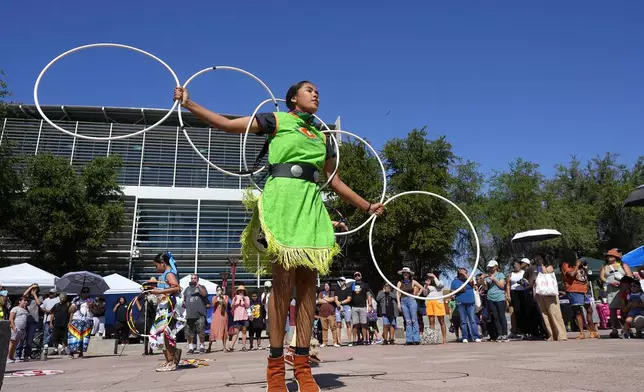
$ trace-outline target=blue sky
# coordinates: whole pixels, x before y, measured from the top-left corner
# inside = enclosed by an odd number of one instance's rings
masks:
[[[2,5],[4,38],[0,43],[0,68],[5,70],[15,100],[33,104],[32,88],[39,71],[55,56],[75,46],[99,42],[116,42],[140,47],[165,59],[183,81],[198,70],[214,64],[239,66],[258,75],[281,97],[290,84],[305,78],[314,81],[320,89],[322,104],[319,115],[328,122],[341,115],[344,128],[367,137],[379,148],[386,139],[404,135],[413,128],[427,125],[431,137],[446,134],[458,155],[481,163],[483,172],[506,168],[509,161],[519,156],[540,163],[545,173],[551,173],[553,164],[567,162],[572,153],[584,159],[609,151],[619,153],[623,162],[633,164],[644,141],[644,1],[402,1],[377,3],[372,1],[274,2],[224,1],[180,3],[173,1],[128,1],[94,2],[69,0],[26,6],[24,2],[6,2]],[[54,66],[41,83],[41,104],[152,107],[170,107],[173,84],[168,72],[159,65],[135,53],[116,49],[94,49],[69,56]],[[190,90],[194,98],[215,111],[247,115],[266,95],[256,83],[239,75],[224,72],[198,78]]]

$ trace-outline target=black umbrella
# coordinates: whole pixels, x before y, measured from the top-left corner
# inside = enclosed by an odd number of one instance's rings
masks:
[[[640,207],[644,206],[644,185],[641,185],[633,191],[628,197],[625,201],[624,204],[625,207]]]

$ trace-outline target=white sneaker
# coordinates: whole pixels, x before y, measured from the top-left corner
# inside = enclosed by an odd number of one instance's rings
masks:
[[[353,343],[349,343],[348,346],[348,347],[352,347],[353,345]]]
[[[321,344],[320,347],[320,348],[324,348],[327,346],[325,344]]]
[[[478,339],[475,339],[476,344],[477,343],[481,343],[481,339],[480,338],[476,338]]]
[[[334,344],[334,347],[338,348],[342,346],[338,344]]]
[[[463,343],[468,343],[468,340],[467,339],[463,339],[462,342]]]
[[[6,364],[11,364],[15,363],[15,360],[9,359],[7,359]]]

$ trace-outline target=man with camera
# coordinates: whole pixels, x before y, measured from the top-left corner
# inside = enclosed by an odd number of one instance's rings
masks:
[[[576,252],[570,252],[565,255],[561,267],[562,275],[566,292],[576,316],[576,320],[580,333],[576,339],[586,339],[584,328],[585,322],[590,332],[590,338],[600,338],[599,334],[592,318],[592,308],[590,303],[586,303],[586,295],[588,291],[588,264],[578,258]]]

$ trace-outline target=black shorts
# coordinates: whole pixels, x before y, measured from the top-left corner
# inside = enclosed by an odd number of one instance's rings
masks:
[[[59,344],[63,344],[67,340],[67,336],[68,330],[66,326],[54,326],[51,332],[51,338],[52,346],[55,347]]]

